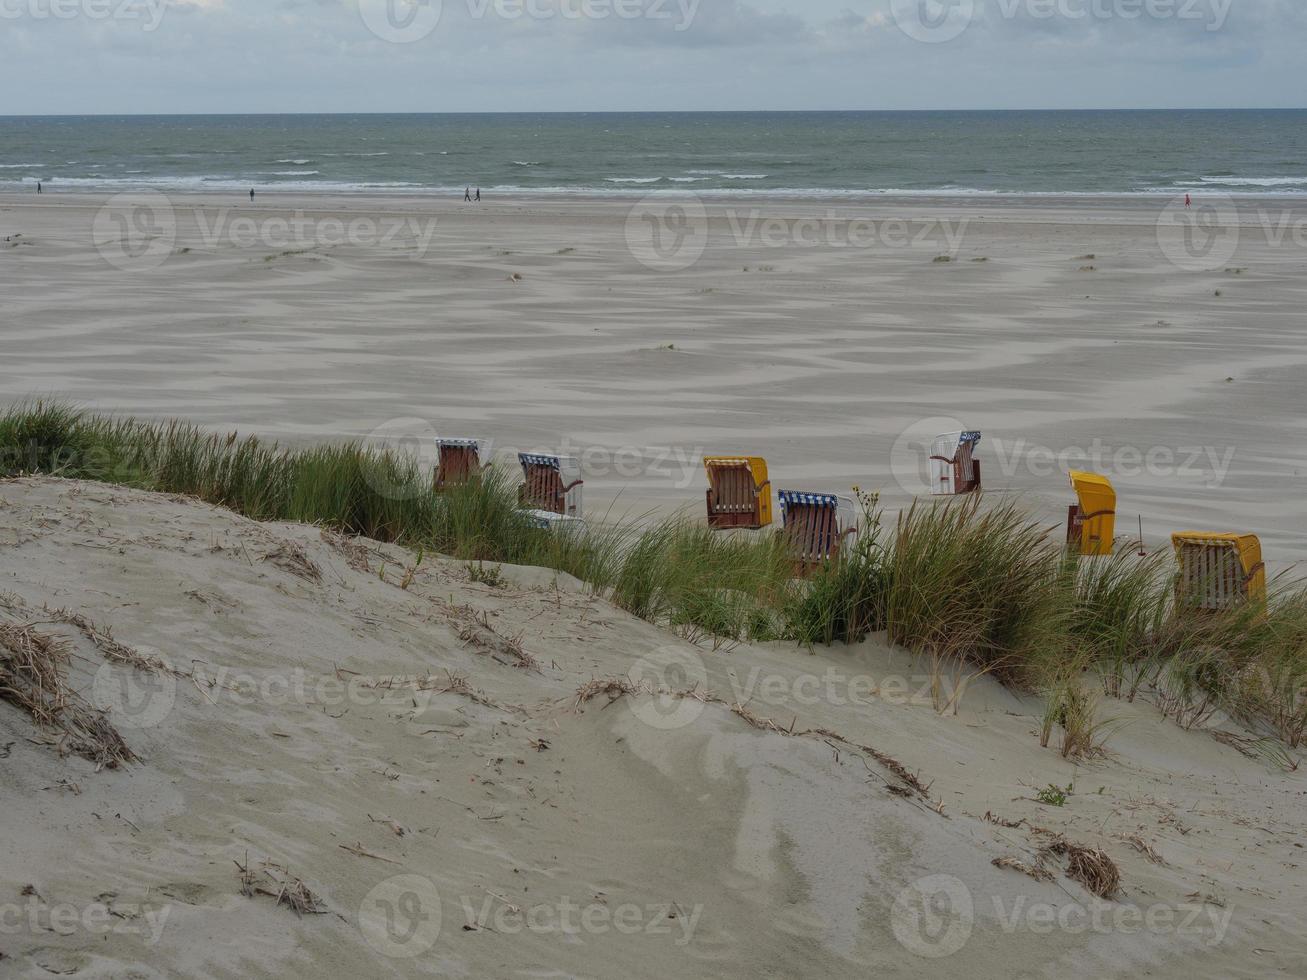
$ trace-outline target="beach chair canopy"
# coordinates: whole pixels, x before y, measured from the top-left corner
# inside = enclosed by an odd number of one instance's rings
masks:
[[[1177,597],[1181,606],[1212,611],[1232,608],[1249,601],[1263,602],[1266,597],[1266,575],[1260,540],[1256,535],[1189,531],[1173,534],[1172,539],[1179,567]]]
[[[836,557],[845,538],[856,532],[854,503],[851,499],[832,494],[797,491],[779,491],[784,527],[791,551],[797,565],[805,572]]]
[[[577,518],[582,517],[583,503],[583,483],[579,461],[573,457],[528,453],[522,453],[518,456],[526,480],[518,493],[524,508]]]
[[[981,483],[979,461],[974,458],[975,450],[983,437],[979,431],[960,431],[939,435],[932,445],[929,463],[931,482],[931,494],[936,495],[951,495],[967,493],[980,489]]]
[[[477,439],[453,438],[437,438],[436,442],[438,453],[435,484],[437,490],[466,483],[479,475],[484,464],[482,442]]]
[[[705,457],[704,463],[709,485],[707,493],[708,524],[715,528],[759,528],[769,526],[773,520],[771,488],[766,461],[760,457]]]
[[[1068,523],[1068,543],[1079,548],[1079,554],[1086,556],[1112,555],[1114,544],[1116,493],[1108,477],[1097,474],[1079,471],[1070,471],[1070,482],[1077,494],[1078,503],[1070,508]]]

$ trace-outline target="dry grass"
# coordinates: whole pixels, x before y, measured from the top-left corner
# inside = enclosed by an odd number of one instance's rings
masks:
[[[477,610],[470,606],[461,606],[452,608],[452,614],[460,641],[472,647],[487,651],[493,660],[507,666],[539,671],[541,666],[536,659],[526,652],[522,644],[522,636],[505,637],[497,632],[492,625],[487,612]]]
[[[241,894],[251,898],[261,895],[273,897],[278,905],[285,905],[298,915],[309,914],[324,914],[329,911],[320,898],[308,888],[302,880],[292,875],[285,867],[265,861],[257,871],[250,868],[247,854],[244,864],[235,862],[238,872]]]
[[[97,769],[117,767],[135,760],[136,756],[104,714],[97,710],[70,686],[67,677],[71,648],[67,640],[37,631],[31,624],[2,622],[0,626],[0,700],[8,701],[31,715],[37,727],[53,734],[60,756],[74,754],[93,762]]]
[[[1121,881],[1119,869],[1113,860],[1100,848],[1093,848],[1076,844],[1059,835],[1052,835],[1052,839],[1041,849],[1041,857],[1052,856],[1067,858],[1067,875],[1084,885],[1090,892],[1101,898],[1110,900],[1120,893]]]
[[[1038,881],[1053,881],[1055,876],[1045,868],[1037,866],[1032,866],[1012,857],[995,858],[991,863],[998,868],[1020,872]]]
[[[365,545],[354,539],[329,529],[324,529],[321,533],[322,540],[341,555],[351,569],[366,574],[372,574],[369,560],[373,555],[373,551]]]
[[[284,539],[277,542],[277,546],[261,557],[260,561],[269,563],[291,574],[314,584],[319,584],[322,580],[322,569],[308,556],[302,545],[292,540]]]

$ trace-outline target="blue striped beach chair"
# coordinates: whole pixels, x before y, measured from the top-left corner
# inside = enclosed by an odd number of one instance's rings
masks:
[[[577,458],[544,454],[520,453],[519,457],[525,480],[519,491],[519,500],[525,509],[577,518],[582,517],[584,482],[581,478],[580,464]]]
[[[785,532],[798,573],[804,575],[836,558],[845,538],[857,533],[854,504],[851,499],[833,494],[781,490],[778,494],[782,511]]]

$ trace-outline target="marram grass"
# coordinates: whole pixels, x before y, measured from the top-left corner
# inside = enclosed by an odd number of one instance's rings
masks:
[[[1177,611],[1170,555],[1140,559],[1129,548],[1103,559],[1077,561],[1066,554],[1054,529],[1041,525],[1012,501],[993,502],[979,495],[940,501],[920,501],[883,527],[876,497],[863,494],[863,533],[832,563],[797,581],[781,534],[719,534],[681,516],[658,523],[594,522],[586,534],[551,534],[533,527],[518,510],[514,474],[494,467],[479,481],[436,494],[429,475],[408,455],[355,442],[292,450],[255,437],[210,433],[182,421],[150,422],[94,415],[52,400],[17,404],[0,415],[0,478],[41,473],[193,496],[258,520],[300,521],[472,562],[500,562],[553,568],[574,575],[636,616],[676,629],[692,639],[712,638],[719,642],[789,640],[804,645],[857,642],[878,631],[906,649],[993,675],[1007,684],[1044,693],[1050,702],[1044,738],[1061,726],[1060,744],[1068,754],[1088,754],[1099,744],[1093,696],[1082,693],[1081,684],[1101,684],[1104,695],[1131,698],[1146,694],[1181,724],[1196,725],[1219,711],[1295,747],[1307,738],[1307,590],[1299,583],[1276,581],[1268,601],[1208,615]]]

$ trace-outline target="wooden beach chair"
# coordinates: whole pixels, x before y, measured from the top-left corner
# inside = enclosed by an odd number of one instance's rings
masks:
[[[1171,536],[1179,567],[1177,583],[1177,603],[1180,608],[1213,612],[1234,608],[1250,601],[1264,602],[1266,598],[1266,572],[1258,536],[1227,533],[1181,532]]]
[[[981,490],[980,462],[973,456],[982,436],[978,430],[941,434],[933,443],[929,462],[931,478],[931,494],[936,495],[954,495]]]
[[[766,461],[759,457],[705,457],[704,463],[708,479],[707,508],[709,526],[715,529],[743,528],[756,529],[771,525],[773,520],[771,488]]]
[[[1103,556],[1112,554],[1114,545],[1116,493],[1109,479],[1099,474],[1077,471],[1070,471],[1070,483],[1076,490],[1078,503],[1069,508],[1067,540],[1072,550],[1083,556]]]
[[[778,496],[781,505],[785,534],[799,575],[805,575],[837,556],[845,538],[857,533],[852,499],[830,494],[795,491],[779,491]]]
[[[519,500],[525,509],[577,518],[582,517],[583,485],[579,461],[573,457],[541,454],[521,453],[519,457],[525,480],[519,491]]]
[[[438,458],[434,485],[437,492],[455,486],[463,485],[479,477],[483,469],[481,441],[476,439],[437,439]]]

